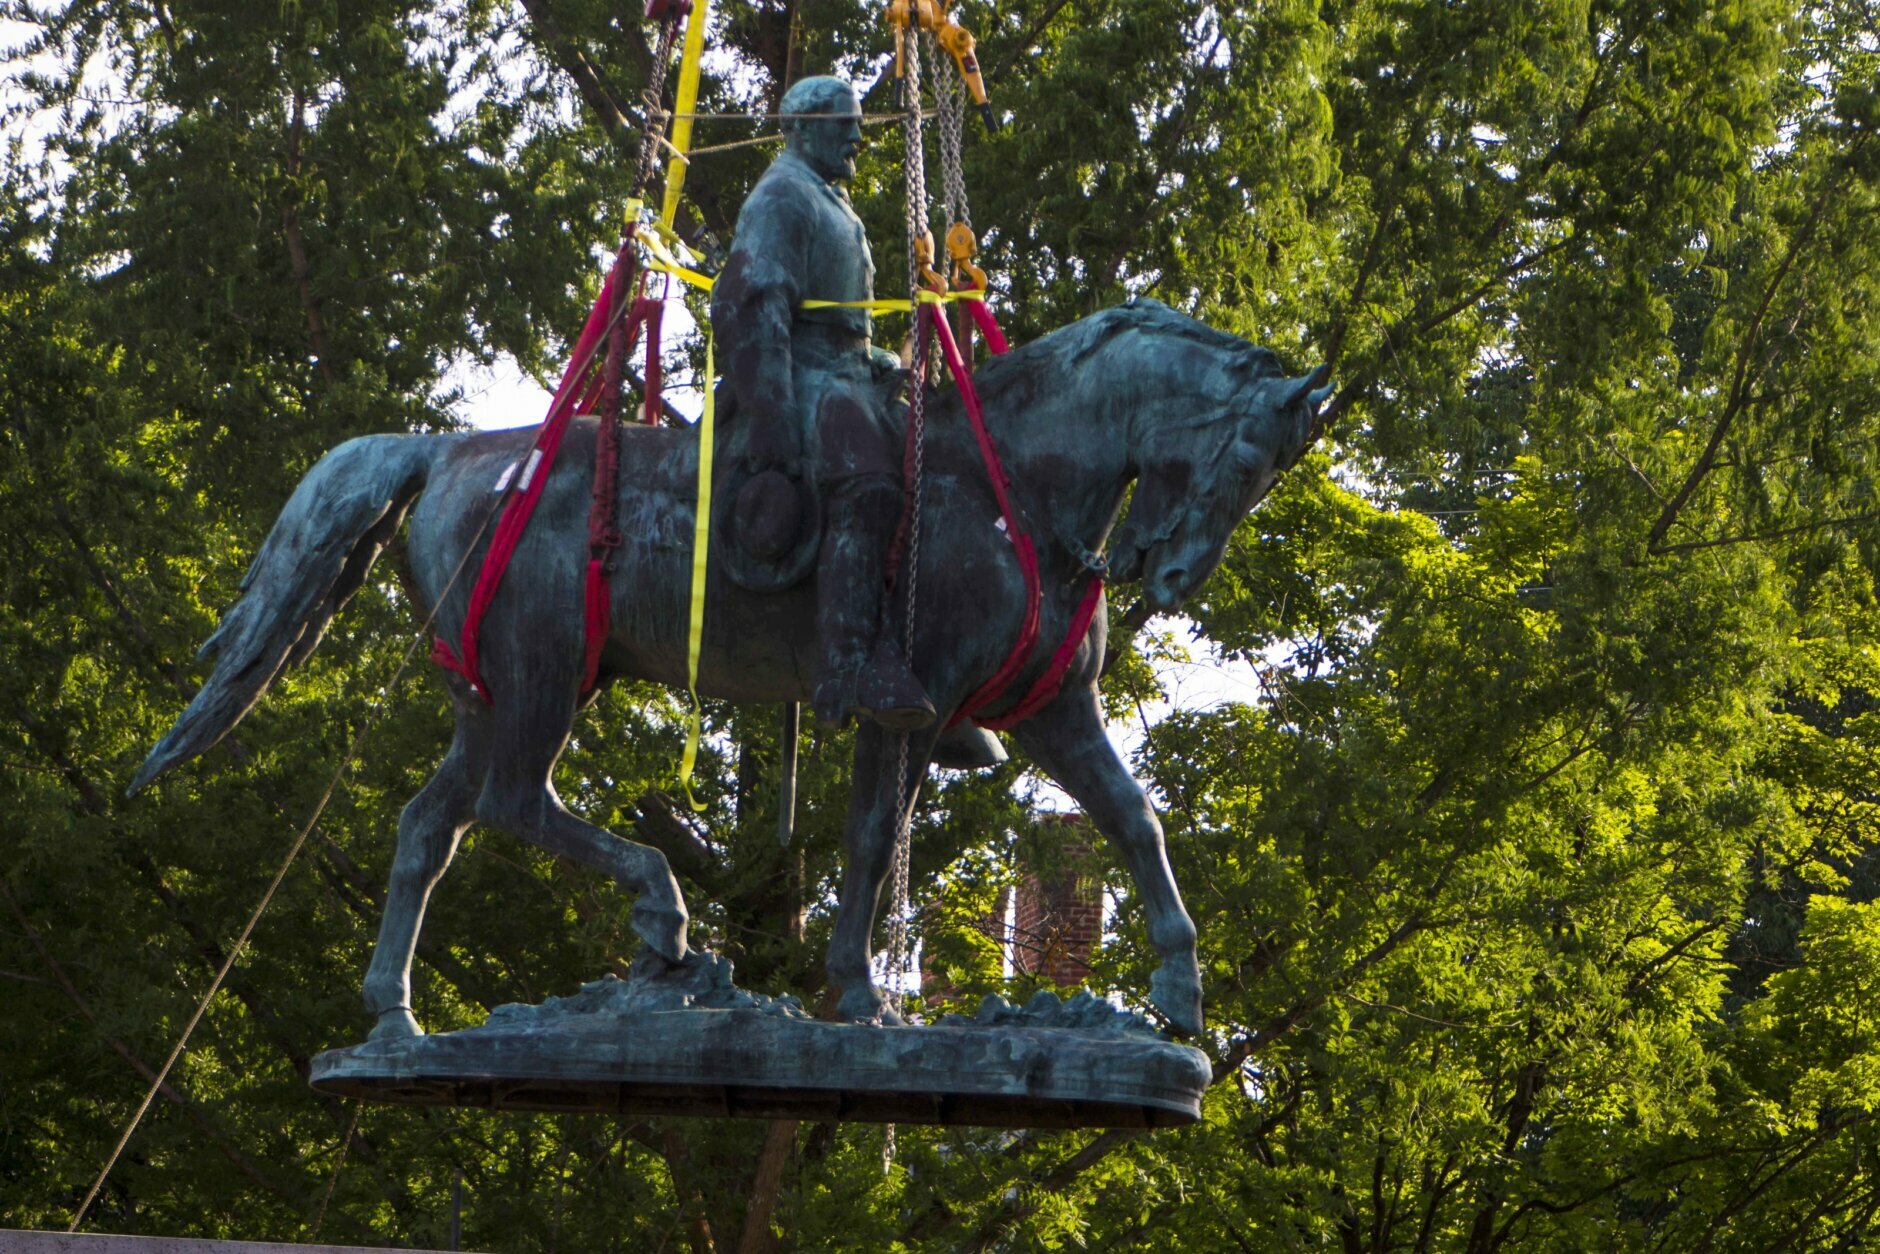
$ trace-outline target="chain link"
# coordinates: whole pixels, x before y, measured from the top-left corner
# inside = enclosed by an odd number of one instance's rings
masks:
[[[664,88],[672,53],[682,24],[676,18],[663,23],[658,43],[649,72],[649,78],[641,94],[642,126],[635,175],[630,194],[636,198],[642,198],[653,176],[662,137],[669,117],[664,107]]]
[[[962,167],[961,152],[967,89],[952,58],[939,52],[937,42],[929,35],[929,47],[936,61],[934,74],[941,160],[944,215],[949,224],[959,221],[971,227],[971,218]]]
[[[925,182],[920,40],[911,29],[906,39],[904,93],[908,292],[914,303],[915,356],[911,364],[908,420],[913,451],[913,480],[907,548],[900,567],[905,582],[904,653],[912,664],[922,517],[924,466],[925,390],[928,364],[919,333],[920,265],[915,241],[928,232],[928,202]],[[905,1008],[904,974],[909,961],[909,851],[911,840],[912,793],[909,733],[898,735],[897,805],[890,875],[890,894],[884,984],[897,1014]],[[885,1126],[882,1157],[884,1175],[892,1166],[897,1146],[895,1125]]]

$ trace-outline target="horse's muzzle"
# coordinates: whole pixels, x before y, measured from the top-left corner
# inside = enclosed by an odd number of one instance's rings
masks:
[[[1157,614],[1173,614],[1178,612],[1192,591],[1194,581],[1188,566],[1174,565],[1153,570],[1144,580],[1144,598]]]

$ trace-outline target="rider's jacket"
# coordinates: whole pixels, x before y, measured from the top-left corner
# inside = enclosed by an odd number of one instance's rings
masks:
[[[711,316],[726,376],[742,414],[796,421],[808,438],[832,390],[852,396],[879,430],[885,418],[882,381],[899,363],[870,344],[872,320],[866,308],[800,308],[803,300],[864,301],[872,298],[875,269],[864,228],[843,188],[826,180],[787,149],[764,174],[741,209],[729,257],[713,291]],[[814,460],[817,440],[806,438],[805,445]]]

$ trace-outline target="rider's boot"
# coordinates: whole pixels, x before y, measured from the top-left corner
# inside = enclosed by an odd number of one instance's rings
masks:
[[[886,555],[901,512],[901,488],[891,480],[857,479],[839,485],[830,498],[818,569],[818,621],[822,658],[813,698],[814,715],[825,725],[842,726],[852,714],[867,717],[893,731],[909,731],[929,726],[935,717],[934,707],[887,632],[882,630]]]

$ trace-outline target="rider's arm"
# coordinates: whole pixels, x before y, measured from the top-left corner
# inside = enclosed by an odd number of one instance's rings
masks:
[[[750,422],[752,460],[764,466],[794,467],[800,456],[801,417],[797,412],[792,377],[791,326],[804,295],[806,259],[805,229],[781,198],[768,198],[769,203],[746,205],[732,252],[712,292],[712,318],[727,377],[741,412]]]

